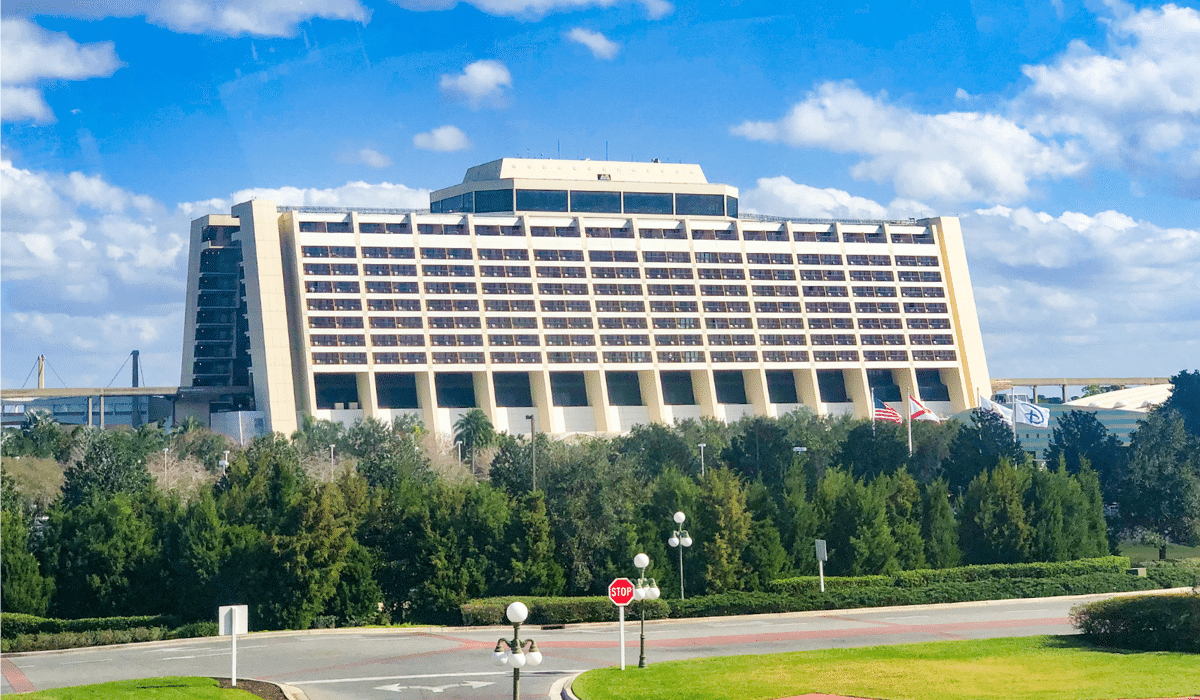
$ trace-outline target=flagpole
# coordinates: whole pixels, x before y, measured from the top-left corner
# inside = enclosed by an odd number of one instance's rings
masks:
[[[875,427],[876,418],[875,414],[876,410],[874,406],[875,398],[873,387],[869,387],[870,399],[870,413],[873,438],[876,433],[876,425]]]
[[[911,396],[906,400],[907,418],[908,450],[909,456],[911,457],[913,453],[912,434],[912,413]]]

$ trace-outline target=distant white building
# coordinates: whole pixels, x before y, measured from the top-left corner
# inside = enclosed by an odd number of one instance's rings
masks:
[[[302,414],[341,421],[415,413],[432,430],[448,432],[461,413],[479,406],[500,431],[527,432],[533,414],[539,431],[554,433],[621,433],[640,423],[706,416],[731,421],[746,415],[778,416],[804,405],[821,414],[869,415],[871,394],[896,405],[909,393],[942,415],[970,408],[991,389],[959,224],[954,216],[904,221],[822,221],[739,215],[737,189],[707,181],[699,165],[506,158],[471,168],[461,184],[432,193],[430,211],[279,206],[263,199],[237,204],[229,215],[204,216],[192,223],[181,386],[252,387],[252,394],[221,399],[197,411],[258,410],[265,416],[264,429],[291,433]]]

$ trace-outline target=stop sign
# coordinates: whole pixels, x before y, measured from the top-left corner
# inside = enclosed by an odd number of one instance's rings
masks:
[[[613,603],[618,606],[626,606],[633,600],[634,584],[627,578],[617,578],[608,586],[608,596]]]

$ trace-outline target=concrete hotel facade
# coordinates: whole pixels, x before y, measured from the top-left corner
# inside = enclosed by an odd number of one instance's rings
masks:
[[[340,421],[414,414],[435,431],[450,432],[459,414],[482,407],[498,430],[525,433],[534,414],[540,431],[558,434],[626,432],[635,424],[708,416],[732,422],[746,415],[778,416],[804,405],[821,414],[869,415],[871,393],[903,411],[902,397],[912,394],[943,415],[966,409],[991,391],[959,223],[954,216],[904,221],[821,221],[738,215],[737,188],[707,182],[699,165],[506,158],[471,168],[461,184],[432,193],[430,211],[289,207],[257,199],[193,221],[181,386],[253,386],[253,394],[214,402],[212,411],[261,410],[266,429],[290,434],[304,413]]]

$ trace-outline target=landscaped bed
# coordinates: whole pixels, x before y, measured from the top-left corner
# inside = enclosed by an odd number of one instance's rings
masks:
[[[644,669],[630,668],[623,672],[613,667],[587,672],[575,680],[573,690],[581,700],[769,700],[808,693],[826,693],[892,700],[969,700],[993,698],[1008,700],[1110,700],[1114,698],[1174,698],[1200,692],[1200,655],[1174,652],[1127,652],[1094,646],[1073,637],[1040,636],[839,649],[655,663]]]
[[[157,678],[119,681],[100,684],[45,690],[21,696],[30,700],[251,700],[257,698],[267,698],[274,700],[284,697],[275,685],[239,679],[239,688],[228,688],[228,680],[200,677],[162,677]]]

